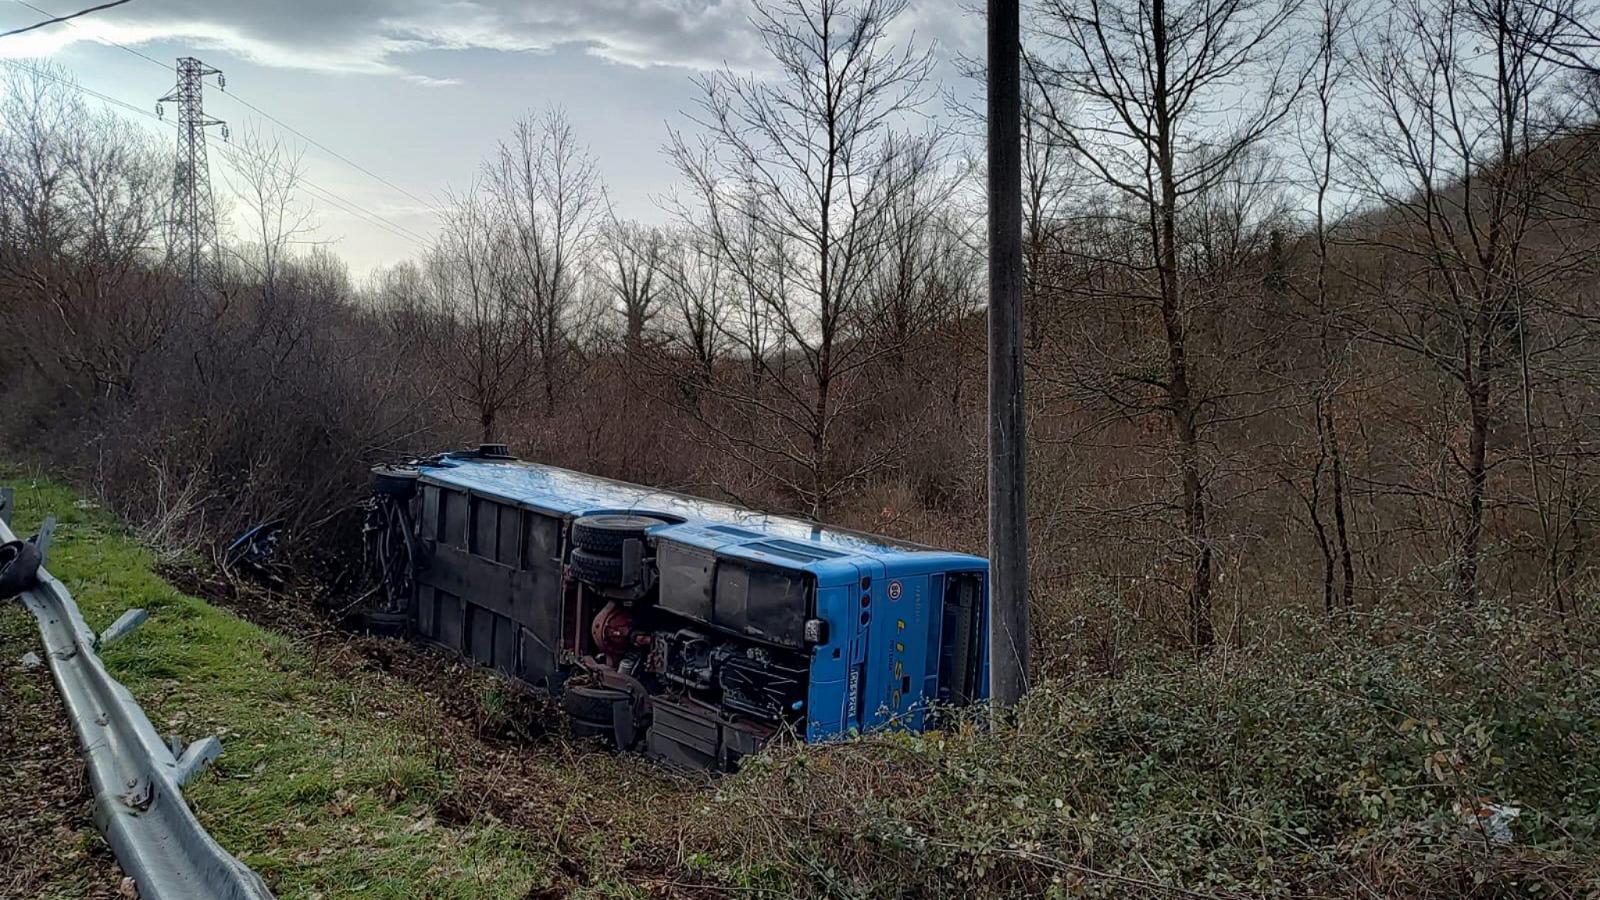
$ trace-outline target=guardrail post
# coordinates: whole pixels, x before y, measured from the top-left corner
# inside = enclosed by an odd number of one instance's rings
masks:
[[[105,647],[132,632],[148,618],[148,612],[141,608],[131,608],[126,611],[99,635],[96,642],[98,647]]]
[[[47,564],[49,551],[53,540],[53,534],[57,521],[53,514],[45,517],[37,534],[30,539],[37,549],[39,554],[41,569]]]
[[[179,786],[185,785],[221,755],[222,749],[219,739],[213,735],[190,743],[178,758],[173,777]]]

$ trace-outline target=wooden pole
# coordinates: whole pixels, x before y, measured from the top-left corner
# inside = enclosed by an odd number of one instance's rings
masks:
[[[1029,686],[1029,623],[1025,471],[1026,455],[1022,345],[1022,283],[1023,275],[1021,169],[1020,25],[1018,0],[988,0],[987,93],[989,284],[989,414],[990,657],[992,702],[1001,707],[1013,706]]]

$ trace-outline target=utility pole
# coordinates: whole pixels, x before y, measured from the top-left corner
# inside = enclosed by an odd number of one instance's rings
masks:
[[[1030,686],[1025,429],[1023,364],[1021,142],[1020,37],[1019,0],[987,0],[987,126],[989,274],[989,420],[990,656],[992,701],[1000,707],[1012,707]]]
[[[216,253],[216,225],[207,154],[205,129],[212,126],[221,126],[224,141],[228,138],[227,124],[204,114],[202,91],[205,77],[216,74],[218,89],[226,88],[221,71],[191,57],[177,59],[177,79],[174,87],[157,104],[158,115],[163,113],[162,103],[173,102],[179,105],[178,145],[169,233],[169,255],[182,255],[191,296],[199,296],[204,264],[207,255]]]

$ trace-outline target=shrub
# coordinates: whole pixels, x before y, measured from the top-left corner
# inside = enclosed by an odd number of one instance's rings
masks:
[[[873,735],[828,748],[787,748],[762,758],[720,787],[712,819],[718,821],[729,866],[821,892],[853,895],[1270,896],[1538,896],[1600,885],[1595,854],[1600,805],[1600,674],[1591,663],[1593,631],[1579,623],[1519,618],[1498,607],[1425,619],[1414,615],[1374,616],[1351,624],[1295,626],[1288,638],[1197,662],[1148,654],[1131,659],[1122,676],[1048,680],[1013,715],[988,723],[972,719],[928,735]],[[1510,841],[1502,844],[1474,813],[1515,809]]]

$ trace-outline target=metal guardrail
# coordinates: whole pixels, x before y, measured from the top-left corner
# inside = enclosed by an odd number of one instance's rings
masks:
[[[180,753],[164,742],[132,694],[109,674],[95,651],[100,638],[89,628],[66,587],[41,567],[37,585],[21,597],[38,621],[49,664],[84,753],[95,797],[95,820],[143,900],[189,900],[196,897],[223,900],[270,900],[272,894],[258,875],[221,847],[205,830],[185,803],[180,786],[221,751],[214,736],[194,743]],[[0,516],[0,542],[16,539],[4,516]]]

